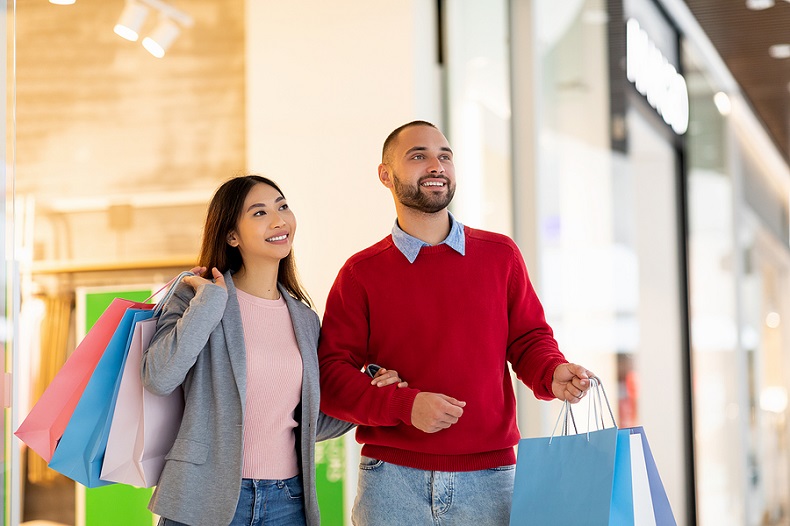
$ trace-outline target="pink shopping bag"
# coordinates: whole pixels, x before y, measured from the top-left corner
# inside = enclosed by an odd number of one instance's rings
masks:
[[[164,465],[166,455],[172,447],[179,429],[184,406],[183,393],[180,387],[168,396],[159,396],[149,392],[143,387],[141,379],[141,363],[143,352],[147,347],[155,331],[158,317],[136,322],[118,393],[101,473],[101,480],[123,483],[140,487],[151,487],[156,485]]]
[[[49,463],[58,442],[62,436],[88,382],[105,349],[117,328],[121,319],[128,308],[153,309],[155,305],[115,298],[70,356],[14,434]]]

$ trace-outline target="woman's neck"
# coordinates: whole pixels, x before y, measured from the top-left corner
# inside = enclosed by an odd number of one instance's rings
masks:
[[[233,282],[236,287],[244,292],[260,298],[273,300],[280,299],[280,294],[277,286],[278,270],[279,265],[263,264],[256,265],[245,262],[241,268],[233,275]]]

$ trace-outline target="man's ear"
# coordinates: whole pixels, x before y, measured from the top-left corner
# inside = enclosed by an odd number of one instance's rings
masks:
[[[385,187],[389,188],[393,188],[393,183],[389,167],[383,163],[378,166],[378,172],[379,178],[381,182]]]

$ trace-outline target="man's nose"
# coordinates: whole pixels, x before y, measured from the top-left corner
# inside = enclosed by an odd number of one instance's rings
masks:
[[[429,165],[429,172],[434,173],[443,173],[444,171],[444,167],[440,160],[437,158],[433,158],[435,159],[432,159]]]

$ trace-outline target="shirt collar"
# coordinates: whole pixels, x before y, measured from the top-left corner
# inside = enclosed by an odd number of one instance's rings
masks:
[[[411,264],[415,261],[422,247],[431,245],[421,240],[410,235],[401,229],[396,219],[392,232],[393,243],[408,260]],[[465,247],[464,226],[454,218],[454,217],[448,210],[451,226],[448,236],[439,244],[446,244],[460,254],[465,256]]]

